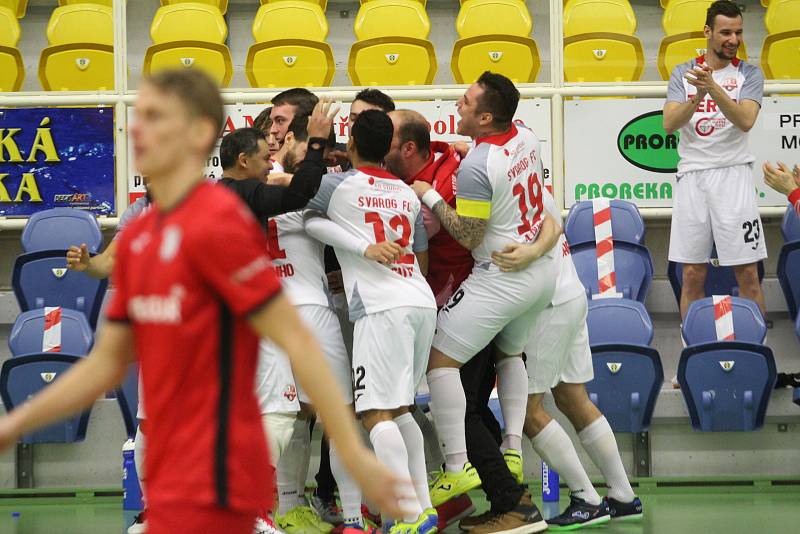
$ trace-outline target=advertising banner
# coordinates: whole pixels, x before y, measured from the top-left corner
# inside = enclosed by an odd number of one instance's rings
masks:
[[[456,101],[415,101],[397,103],[398,109],[411,109],[421,113],[431,125],[431,136],[433,140],[452,142],[469,139],[456,135],[456,125],[458,118],[456,111]],[[516,119],[531,128],[541,140],[545,184],[549,185],[551,181],[550,167],[552,159],[551,150],[550,101],[546,99],[526,99],[519,102]],[[220,179],[222,171],[219,160],[219,144],[224,135],[237,128],[252,126],[255,118],[267,106],[260,104],[250,105],[225,105],[225,124],[218,143],[207,161],[206,174],[211,179]],[[136,171],[131,141],[128,145],[129,159],[129,201],[131,202],[144,193],[141,175]],[[343,103],[335,121],[334,126],[338,141],[346,142],[349,135],[349,103]],[[128,109],[129,124],[132,119],[132,108]]]
[[[573,100],[565,102],[565,202],[567,208],[578,201],[601,197],[629,200],[641,207],[672,207],[672,193],[678,161],[678,133],[667,135],[662,126],[664,99],[603,99],[599,100]],[[785,206],[786,198],[764,185],[761,166],[764,161],[784,161],[792,164],[800,161],[800,116],[797,98],[765,98],[758,120],[749,133],[749,150],[756,158],[753,170],[755,192],[761,206]]]
[[[113,215],[115,211],[115,156],[113,107],[92,107],[46,108],[0,108],[0,216],[28,216],[39,211],[56,207],[71,207],[90,211],[96,215]]]

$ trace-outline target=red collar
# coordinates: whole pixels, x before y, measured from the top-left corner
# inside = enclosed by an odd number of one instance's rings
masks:
[[[697,65],[701,65],[705,64],[705,59],[704,55],[701,55],[696,58]],[[737,57],[735,57],[731,60],[731,64],[735,67],[739,67],[738,66],[741,60]]]
[[[512,123],[510,128],[505,132],[495,134],[481,138],[477,138],[475,141],[476,146],[484,142],[498,146],[502,146],[509,142],[512,138],[516,136],[518,132],[516,125]]]
[[[460,163],[460,160],[453,149],[448,143],[439,141],[432,141],[430,147],[430,156],[425,166],[413,177],[409,179],[408,183],[412,183],[417,180],[432,183],[439,176],[443,173],[449,175],[453,173]],[[439,158],[435,158],[436,154],[441,154]]]
[[[390,173],[386,170],[382,168],[371,166],[362,166],[357,169],[358,171],[373,177],[388,179],[401,180],[398,177]]]

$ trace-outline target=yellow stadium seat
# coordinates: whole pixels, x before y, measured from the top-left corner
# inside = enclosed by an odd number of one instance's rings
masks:
[[[14,11],[7,7],[0,5],[0,92],[9,92],[18,91],[24,79],[25,72],[21,54],[17,47],[21,33],[20,26]]]
[[[354,33],[359,41],[390,36],[401,36],[419,39],[427,39],[430,31],[430,21],[423,5],[415,0],[372,0],[361,4],[354,23]]]
[[[637,22],[633,9],[628,0],[568,0],[564,8],[564,37],[600,31],[628,35],[632,35],[636,32]]]
[[[335,73],[334,57],[330,45],[321,41],[294,39],[282,39],[256,43],[249,48],[245,72],[252,87],[315,87],[330,86]]]
[[[21,34],[21,28],[14,11],[9,8],[4,6],[0,6],[0,45],[14,47],[16,47],[19,41]]]
[[[324,13],[318,4],[300,0],[284,0],[277,2],[265,4],[260,7],[254,20],[252,28],[252,33],[256,42],[284,39],[302,39],[323,42],[328,35],[328,24]]]
[[[767,79],[800,79],[800,29],[793,31],[770,35],[765,38],[761,54],[761,64]]]
[[[28,0],[0,0],[0,7],[5,7],[11,10],[15,14],[16,18],[22,18],[26,15],[27,4]]]
[[[661,42],[658,54],[657,66],[660,74],[663,80],[668,80],[673,69],[678,65],[706,53],[707,40],[702,32],[689,32],[665,37]],[[741,60],[747,60],[747,54],[744,42],[742,42],[739,48],[737,55]]]
[[[176,41],[205,41],[219,44],[223,44],[227,36],[227,25],[219,10],[206,4],[195,2],[186,2],[168,5],[159,8],[151,25],[150,35],[154,44],[166,43]]]
[[[526,4],[521,0],[465,0],[462,4],[456,19],[456,29],[460,38],[464,39],[481,35],[497,35],[501,34],[525,37],[529,37],[532,29],[532,20]]]
[[[226,14],[228,6],[228,0],[161,0],[161,6],[173,5],[174,4],[189,2],[196,2],[206,4],[215,7],[219,10],[222,15]]]
[[[64,5],[81,4],[94,4],[103,5],[109,7],[113,7],[113,0],[59,0],[59,5],[64,6]]]
[[[437,61],[432,43],[426,40],[407,37],[391,37],[389,38],[379,38],[357,41],[351,48],[349,58],[348,73],[355,86],[408,85],[432,84],[437,68]],[[383,0],[372,0],[377,3]]]
[[[40,81],[44,90],[78,90],[85,91],[114,89],[114,63],[113,40],[114,36],[112,8],[99,4],[82,3],[59,6],[53,11],[47,27],[48,46],[41,52],[38,72]]]
[[[461,39],[456,42],[453,51],[451,61],[451,68],[455,81],[460,84],[472,83],[486,70],[502,74],[516,83],[531,83],[535,81],[540,68],[540,61],[539,52],[535,42],[528,37],[505,35],[486,35]]]
[[[760,0],[761,5],[764,7],[768,7],[770,3],[770,0]]]
[[[233,66],[230,51],[224,44],[214,43],[206,41],[175,41],[171,42],[151,45],[146,51],[143,70],[146,75],[170,68],[176,68],[182,66],[186,68],[196,68],[207,73],[211,77],[222,87],[228,87],[233,74]]]
[[[796,0],[771,0],[765,14],[764,21],[768,34],[774,34],[792,31],[800,29],[800,1]]]
[[[325,12],[327,5],[327,0],[300,0],[304,1],[319,5],[323,12]],[[272,3],[282,2],[286,0],[260,0],[261,5]]]
[[[644,56],[641,41],[635,36],[611,33],[597,32],[568,37],[564,38],[564,66],[565,82],[611,82],[638,81],[641,77],[644,66]]]
[[[707,8],[712,4],[713,0],[670,0],[669,4],[666,8],[662,18],[662,28],[667,36],[690,32],[702,31],[705,25]]]

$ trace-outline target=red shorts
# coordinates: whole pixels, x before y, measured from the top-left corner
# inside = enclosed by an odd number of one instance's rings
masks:
[[[147,525],[147,534],[170,534],[197,533],[201,532],[205,534],[252,534],[258,513],[254,511],[250,512],[245,512],[212,506],[185,504],[173,504],[148,507],[146,519]]]

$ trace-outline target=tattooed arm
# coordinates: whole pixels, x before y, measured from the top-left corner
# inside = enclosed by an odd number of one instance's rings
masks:
[[[476,248],[483,240],[487,224],[487,219],[462,216],[457,214],[456,210],[449,205],[432,189],[430,184],[420,181],[416,181],[411,186],[424,203],[428,204],[423,198],[428,191],[433,191],[434,195],[430,208],[440,221],[443,228],[460,244],[469,250]]]

